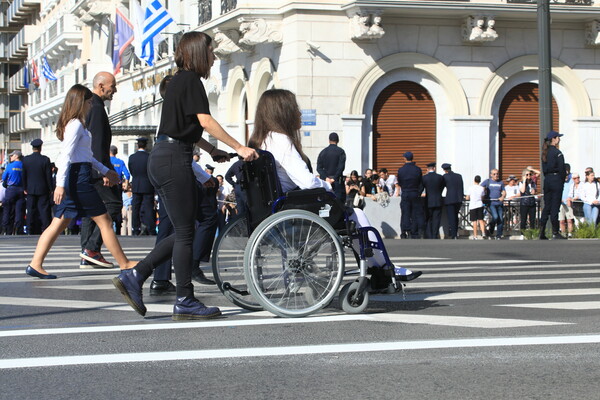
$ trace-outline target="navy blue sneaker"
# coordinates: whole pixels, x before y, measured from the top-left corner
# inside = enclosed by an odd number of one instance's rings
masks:
[[[137,270],[133,269],[121,270],[121,273],[116,277],[112,279],[114,285],[121,293],[132,308],[141,315],[144,316],[147,310],[143,302],[142,286],[145,280]]]
[[[172,318],[174,320],[191,320],[213,318],[221,315],[220,309],[216,307],[207,307],[202,303],[193,297],[178,297],[174,306]]]

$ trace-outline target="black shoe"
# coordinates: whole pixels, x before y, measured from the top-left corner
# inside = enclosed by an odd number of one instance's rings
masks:
[[[57,277],[56,275],[50,274],[44,274],[39,272],[34,269],[29,265],[26,268],[26,269],[25,273],[30,276],[42,279],[56,279]]]
[[[193,272],[192,275],[192,279],[198,283],[200,284],[209,285],[215,285],[216,283],[215,281],[210,279],[206,277],[203,271],[199,268]]]
[[[140,315],[144,316],[147,310],[143,302],[142,287],[145,280],[137,270],[133,269],[127,269],[120,272],[119,276],[113,278],[112,281],[114,285],[121,293],[132,308]]]
[[[176,287],[170,281],[166,280],[165,281],[161,280],[153,280],[150,286],[150,296],[172,295],[176,293]]]
[[[220,309],[216,307],[207,307],[202,303],[193,297],[178,297],[174,306],[172,318],[174,320],[191,320],[213,318],[221,315]]]
[[[547,238],[545,234],[542,234],[539,236],[539,240],[548,240],[548,236]]]
[[[558,233],[554,234],[552,236],[553,241],[554,240],[566,240],[567,238]]]
[[[396,275],[396,279],[397,279],[404,282],[411,281],[417,278],[422,275],[422,271],[416,271],[408,275]]]

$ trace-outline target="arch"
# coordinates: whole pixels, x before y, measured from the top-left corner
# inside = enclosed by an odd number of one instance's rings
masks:
[[[228,123],[236,124],[240,122],[238,112],[242,98],[242,91],[247,90],[248,80],[244,68],[239,65],[231,70],[228,79],[228,87],[226,95],[227,114],[226,119]]]
[[[350,106],[350,114],[363,114],[365,101],[371,89],[375,82],[385,75],[395,70],[408,68],[418,70],[423,72],[429,76],[442,87],[444,92],[448,99],[449,111],[450,115],[460,116],[469,115],[469,110],[468,103],[463,88],[455,75],[449,68],[439,61],[432,57],[417,53],[398,53],[380,59],[367,70],[358,81],[353,91]]]
[[[484,88],[477,111],[479,115],[492,115],[494,100],[503,84],[511,77],[521,72],[526,71],[538,70],[538,62],[537,55],[528,55],[515,58],[507,62],[497,69],[490,77],[485,84]],[[592,110],[589,96],[583,84],[570,67],[558,60],[552,58],[552,78],[563,87],[564,87],[570,99],[573,111],[572,116],[575,118],[579,117],[592,116]]]
[[[265,57],[260,60],[252,72],[250,86],[251,90],[247,91],[248,119],[253,120],[254,118],[255,110],[259,99],[263,92],[271,87],[278,88],[281,86],[278,78],[277,73],[271,60]]]

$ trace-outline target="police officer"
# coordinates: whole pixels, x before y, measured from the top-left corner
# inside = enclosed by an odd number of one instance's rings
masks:
[[[428,172],[422,178],[425,190],[426,216],[426,222],[425,239],[434,239],[439,238],[439,229],[441,221],[441,212],[443,205],[442,193],[445,186],[444,178],[440,174],[436,173],[436,162],[431,162],[427,164]]]
[[[332,187],[333,191],[338,199],[343,202],[345,201],[345,182],[342,174],[345,168],[346,156],[345,151],[338,146],[339,140],[339,136],[335,131],[329,134],[329,146],[322,150],[319,155],[317,161],[317,171],[321,178],[322,179],[330,178],[334,180]]]
[[[23,186],[25,190],[26,198],[27,227],[29,234],[39,234],[47,228],[51,220],[51,214],[50,195],[53,190],[53,184],[50,161],[48,157],[41,154],[41,150],[43,141],[38,138],[30,142],[33,153],[23,158]]]
[[[454,173],[451,169],[451,164],[445,163],[441,165],[445,173],[443,176],[446,188],[446,195],[444,202],[446,208],[449,227],[449,237],[452,239],[458,239],[458,217],[460,209],[461,208],[464,196],[464,190],[462,177],[460,174]]]
[[[408,151],[403,154],[406,163],[402,167],[398,169],[397,175],[398,183],[401,189],[401,238],[407,238],[410,231],[410,237],[414,239],[419,238],[425,232],[425,219],[423,207],[420,196],[423,191],[423,183],[421,170],[413,161],[413,153]]]
[[[549,217],[552,225],[552,239],[567,239],[559,233],[559,224],[558,215],[561,202],[563,187],[566,175],[566,171],[564,157],[558,146],[563,135],[555,131],[550,131],[547,135],[542,148],[542,168],[544,175],[544,206],[541,217],[540,224],[540,240],[548,240],[545,234],[545,229]]]
[[[154,204],[154,189],[148,177],[147,167],[150,154],[145,150],[147,145],[148,139],[144,137],[137,138],[138,151],[130,156],[128,164],[132,179],[132,235],[146,234],[156,235]],[[142,233],[141,226],[142,216],[146,229]]]
[[[4,209],[3,214],[2,223],[4,234],[9,235],[22,233],[23,223],[23,212],[24,194],[22,178],[22,172],[23,168],[22,159],[23,157],[21,151],[15,150],[10,155],[10,161],[2,175],[3,184],[6,189],[5,198],[3,204]],[[11,216],[14,216],[14,221],[11,221]]]

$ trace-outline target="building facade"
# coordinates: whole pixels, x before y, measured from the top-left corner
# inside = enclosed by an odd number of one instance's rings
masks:
[[[174,72],[173,49],[184,31],[197,30],[211,34],[218,59],[205,83],[214,117],[242,143],[252,131],[254,113],[259,96],[268,88],[284,88],[295,92],[304,115],[302,132],[303,148],[314,162],[332,130],[338,132],[347,154],[346,171],[385,167],[393,171],[402,165],[401,153],[412,151],[420,167],[431,161],[451,163],[467,182],[476,174],[486,176],[490,168],[500,168],[502,175],[517,174],[526,166],[539,166],[537,62],[538,40],[535,3],[487,0],[468,1],[388,0],[339,1],[239,0],[166,1],[165,5],[176,20],[164,35],[167,39],[159,50],[161,58],[152,67],[131,63],[117,76],[118,92],[108,107],[117,144],[123,157],[133,152],[134,137],[154,134],[162,106],[157,86],[164,75]],[[58,78],[43,90],[29,88],[22,109],[30,125],[18,131],[24,152],[31,137],[38,132],[49,146],[44,151],[51,156],[59,149],[52,132],[65,91],[74,83],[89,84],[97,71],[113,69],[107,50],[111,22],[116,8],[129,9],[129,2],[78,0],[40,0],[40,15],[33,19],[39,33],[28,45],[29,60],[46,53]],[[551,45],[554,128],[566,134],[560,146],[575,171],[597,163],[600,152],[600,2],[596,0],[571,0],[552,3]],[[216,172],[225,173],[227,165],[220,165]],[[10,70],[10,79],[20,72]]]

